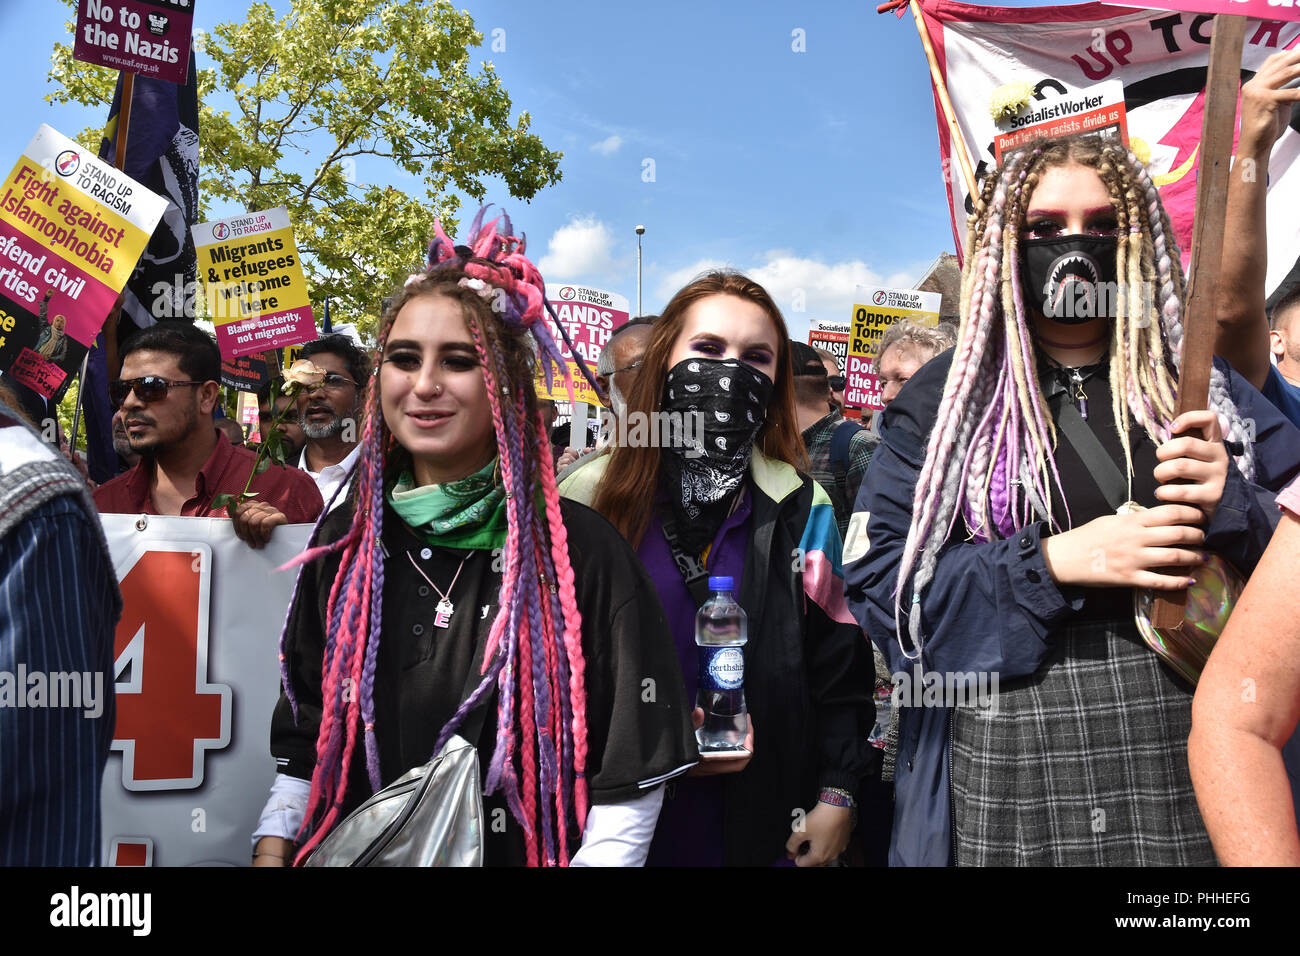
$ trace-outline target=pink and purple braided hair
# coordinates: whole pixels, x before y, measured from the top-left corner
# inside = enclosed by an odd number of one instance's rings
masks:
[[[438,734],[436,754],[471,711],[497,690],[498,735],[484,785],[487,794],[501,790],[523,832],[528,865],[567,865],[573,854],[568,821],[583,829],[588,808],[585,668],[574,576],[544,422],[538,409],[531,372],[534,362],[528,332],[536,345],[548,385],[557,364],[571,395],[573,386],[561,350],[545,320],[550,309],[541,275],[524,255],[525,241],[512,235],[508,216],[483,225],[482,209],[471,227],[470,255],[461,255],[438,223],[425,271],[412,276],[385,316],[379,342],[380,354],[402,305],[420,295],[443,295],[461,302],[483,373],[498,446],[499,471],[506,495],[507,527],[499,602],[481,665],[482,680]],[[375,667],[382,628],[384,566],[382,548],[385,482],[401,452],[384,422],[376,372],[367,399],[367,414],[353,491],[354,515],[346,534],[332,544],[310,547],[291,566],[339,552],[341,565],[329,591],[322,673],[322,712],[310,800],[305,814],[299,862],[340,822],[359,726],[362,730],[367,771],[372,789],[382,787],[374,722]],[[282,684],[297,717],[286,653],[287,623],[281,639]],[[589,368],[573,353],[583,375],[600,391]],[[482,281],[487,293],[466,288],[466,279]]]

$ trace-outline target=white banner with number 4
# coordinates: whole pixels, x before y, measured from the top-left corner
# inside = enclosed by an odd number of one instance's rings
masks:
[[[248,865],[251,838],[276,769],[268,747],[271,714],[279,694],[278,639],[297,574],[274,570],[305,548],[311,527],[299,525],[277,527],[267,548],[255,551],[235,537],[228,519],[103,514],[102,521],[125,604],[115,637],[116,732],[103,783],[103,865]]]

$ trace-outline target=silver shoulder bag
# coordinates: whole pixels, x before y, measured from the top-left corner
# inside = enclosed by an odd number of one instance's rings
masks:
[[[453,735],[433,761],[411,770],[369,798],[334,829],[302,865],[310,867],[338,867],[349,866],[470,867],[483,865],[484,834],[479,761],[476,748],[460,736]]]

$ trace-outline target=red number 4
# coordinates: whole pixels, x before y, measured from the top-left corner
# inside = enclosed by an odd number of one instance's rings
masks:
[[[115,632],[115,658],[117,723],[112,749],[122,751],[123,787],[132,791],[194,789],[203,783],[205,751],[227,747],[230,737],[232,691],[229,686],[208,683],[208,627],[211,586],[211,550],[206,544],[170,545],[158,543],[137,552],[117,569],[124,603],[123,614]]]

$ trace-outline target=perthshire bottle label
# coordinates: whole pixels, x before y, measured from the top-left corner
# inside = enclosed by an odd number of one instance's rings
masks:
[[[700,687],[715,691],[728,691],[742,689],[744,681],[744,656],[741,646],[728,645],[715,647],[707,646],[698,646],[700,657]]]

